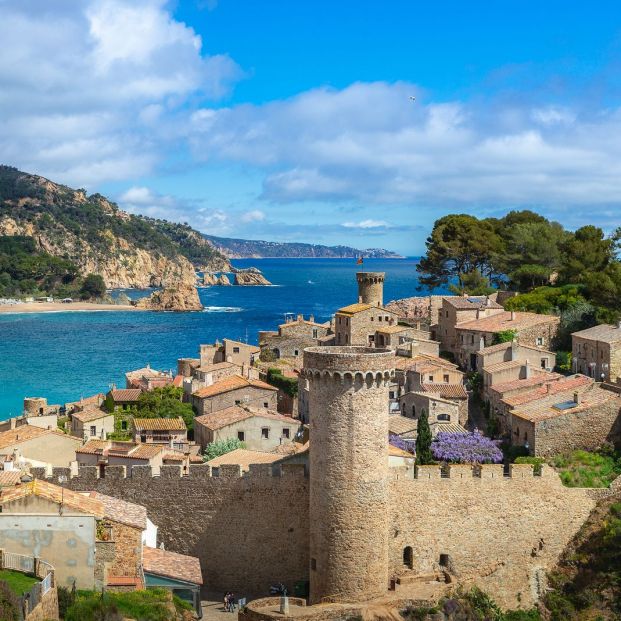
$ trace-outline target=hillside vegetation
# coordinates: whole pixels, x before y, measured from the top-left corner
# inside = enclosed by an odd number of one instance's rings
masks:
[[[207,235],[203,236],[230,258],[352,258],[362,256],[366,258],[403,258],[395,252],[382,249],[366,249],[362,250],[343,245],[333,246],[306,243],[286,242],[276,242],[257,240],[248,240],[218,237]]]
[[[100,194],[87,195],[84,190],[76,190],[7,166],[0,166],[0,235],[27,237],[34,241],[36,253],[40,256],[47,255],[68,261],[76,267],[78,275],[96,274],[101,275],[107,287],[140,287],[170,285],[182,282],[195,284],[195,269],[221,269],[228,266],[228,260],[198,233],[186,224],[177,224],[135,216],[124,212]]]

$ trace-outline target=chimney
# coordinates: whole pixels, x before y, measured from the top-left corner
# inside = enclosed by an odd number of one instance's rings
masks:
[[[476,319],[480,319],[481,315],[481,311],[478,307],[476,311]]]
[[[518,354],[518,350],[516,341],[515,340],[511,342],[510,355],[510,360],[512,361],[517,360]]]
[[[581,403],[581,397],[580,393],[576,391],[575,393],[574,391],[573,399],[574,403],[579,404]]]
[[[360,294],[358,297],[358,303],[361,304],[362,302],[362,297]]]
[[[492,306],[491,305],[491,301],[489,296],[486,296],[485,303],[486,307]]]
[[[298,313],[297,318],[298,323],[301,323],[303,320],[303,315]]]
[[[512,310],[511,312],[511,316],[510,317],[511,321],[514,321],[516,317],[515,316],[515,311]]]
[[[314,315],[311,314],[309,317],[309,321],[310,323],[314,323],[315,321]]]
[[[547,383],[546,386],[546,390],[547,394],[550,394],[552,391],[552,385],[551,383]]]
[[[531,376],[531,369],[530,364],[528,358],[525,363],[525,379],[529,379]]]
[[[480,338],[479,345],[479,349],[481,350],[485,348],[485,340],[484,336],[481,336]]]

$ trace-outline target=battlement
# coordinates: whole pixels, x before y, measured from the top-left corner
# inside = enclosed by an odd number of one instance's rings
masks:
[[[181,466],[173,465],[162,465],[159,469],[159,474],[153,472],[151,466],[130,466],[120,465],[106,466],[102,478],[98,466],[80,466],[77,475],[72,475],[70,468],[53,468],[51,476],[47,477],[45,468],[31,468],[31,476],[40,479],[45,479],[56,484],[62,481],[68,481],[74,483],[95,482],[99,480],[114,481],[122,480],[137,481],[148,479],[176,479],[187,480],[208,479],[220,481],[235,479],[243,479],[247,481],[254,481],[267,478],[293,480],[304,480],[307,476],[307,471],[304,464],[251,464],[248,471],[243,471],[239,465],[227,464],[216,468],[206,465],[190,465],[188,473],[184,473]]]
[[[355,384],[361,387],[366,384],[369,387],[376,385],[391,383],[395,382],[395,369],[381,371],[379,370],[363,372],[356,372],[320,369],[314,368],[304,368],[300,373],[300,377],[315,382],[326,382],[331,381],[345,385],[351,385]]]
[[[451,464],[447,465],[426,465],[413,468],[401,469],[395,468],[390,471],[394,480],[404,480],[408,479],[422,482],[444,480],[473,480],[473,479],[502,481],[528,478],[534,480],[551,479],[560,479],[554,469],[545,465],[540,466],[536,469],[532,464],[510,464],[507,470],[502,464]]]
[[[350,374],[354,375],[358,373],[366,374],[389,373],[394,373],[395,363],[395,356],[393,351],[389,349],[355,346],[338,346],[322,347],[308,347],[304,351],[304,366],[302,373],[310,373],[315,377],[327,375],[331,373]]]
[[[385,279],[385,272],[357,272],[356,276],[358,283],[376,284],[383,283]]]

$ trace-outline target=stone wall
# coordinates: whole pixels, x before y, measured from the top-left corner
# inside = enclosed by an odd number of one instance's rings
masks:
[[[259,408],[266,407],[272,410],[277,410],[277,390],[273,390],[251,386],[247,386],[242,388],[226,392],[207,398],[201,398],[196,396],[192,396],[192,403],[197,411],[197,415],[209,414],[215,412],[240,404],[251,406]]]
[[[502,465],[481,466],[480,476],[474,476],[471,466],[452,466],[449,478],[441,478],[439,466],[420,467],[417,480],[400,478],[392,482],[392,531],[389,536],[391,569],[394,574],[404,573],[403,555],[405,547],[412,546],[413,570],[426,574],[442,569],[448,570],[458,582],[477,585],[488,592],[505,608],[531,607],[544,588],[544,572],[551,569],[566,546],[594,507],[595,502],[587,490],[564,488],[555,472],[544,467],[541,477],[534,477],[531,466],[513,466],[510,478],[504,477]]]
[[[58,595],[56,586],[54,586],[44,595],[38,605],[25,617],[25,621],[55,621],[59,619]]]
[[[503,467],[490,465],[474,469],[469,466],[452,466],[449,478],[442,477],[438,467],[421,467],[415,479],[399,469],[391,469],[388,549],[390,575],[404,573],[403,548],[413,547],[413,570],[425,574],[440,568],[441,560],[459,583],[480,585],[505,607],[529,607],[544,587],[544,572],[551,568],[594,506],[595,496],[591,490],[564,488],[555,472],[545,467],[540,477],[534,476],[530,465],[513,466],[510,477],[503,476]],[[160,477],[151,478],[148,467],[134,467],[132,478],[120,478],[123,469],[108,469],[106,479],[96,479],[96,468],[82,468],[80,475],[65,484],[76,490],[95,490],[147,506],[149,518],[159,526],[160,537],[167,549],[200,557],[207,590],[233,590],[241,596],[266,594],[269,585],[280,580],[290,587],[298,580],[309,579],[309,485],[301,466],[283,466],[277,470],[260,464],[242,476],[238,467],[223,467],[213,472],[206,466],[191,466],[189,476],[180,477],[178,466],[164,466]]]

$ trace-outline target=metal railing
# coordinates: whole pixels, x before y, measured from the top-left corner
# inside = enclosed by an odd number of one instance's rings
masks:
[[[30,574],[42,580],[34,584],[28,592],[22,594],[18,601],[20,602],[19,611],[20,621],[22,621],[28,617],[29,613],[33,611],[43,598],[54,586],[54,567],[50,564],[37,558],[9,552],[0,549],[0,569],[6,569],[28,574]]]

